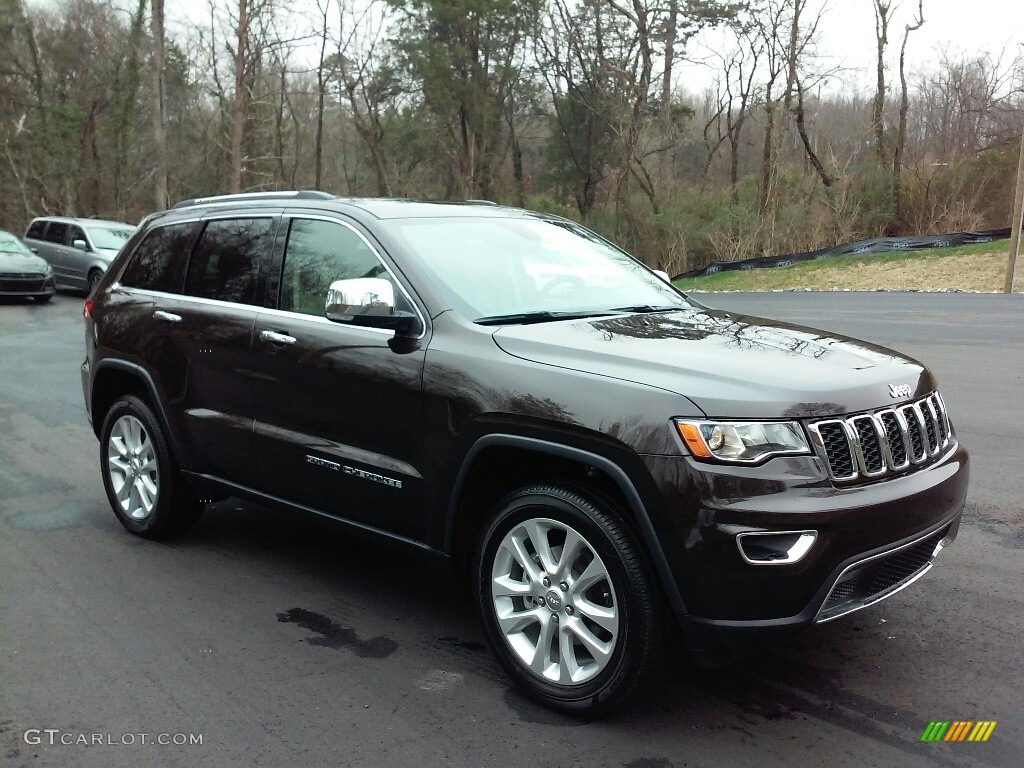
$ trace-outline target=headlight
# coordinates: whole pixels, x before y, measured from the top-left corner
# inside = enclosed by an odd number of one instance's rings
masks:
[[[784,455],[809,454],[810,449],[799,424],[793,421],[772,422],[706,421],[676,420],[676,427],[691,453],[698,459],[712,459],[729,462],[753,463],[771,456]]]
[[[45,274],[49,275],[53,274],[53,270],[51,264],[47,262],[45,265]]]

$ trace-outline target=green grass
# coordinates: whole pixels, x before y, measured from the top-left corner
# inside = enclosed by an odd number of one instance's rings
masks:
[[[744,271],[725,271],[703,277],[677,280],[674,284],[683,290],[706,291],[745,290],[750,291],[795,288],[829,289],[833,287],[866,290],[877,288],[916,288],[920,289],[959,288],[963,290],[996,290],[1001,288],[1000,268],[1005,268],[1008,245],[1007,239],[993,242],[946,248],[856,256],[838,256],[793,264],[787,267],[767,268]]]

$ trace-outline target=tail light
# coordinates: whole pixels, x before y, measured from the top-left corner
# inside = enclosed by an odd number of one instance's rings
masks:
[[[83,311],[83,319],[90,319],[94,303],[92,299],[87,299],[84,304]]]

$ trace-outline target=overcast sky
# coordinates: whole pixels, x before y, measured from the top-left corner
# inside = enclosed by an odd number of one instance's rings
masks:
[[[908,47],[908,67],[910,71],[921,69],[936,61],[943,51],[960,52],[971,55],[986,51],[996,54],[1004,50],[1007,62],[1024,51],[1024,0],[924,0],[925,25],[912,35]],[[849,68],[831,88],[856,87],[865,92],[873,90],[875,46],[873,0],[829,0],[821,29],[819,50],[829,58],[832,65],[842,65]],[[169,28],[190,18],[200,24],[208,24],[209,12],[208,0],[167,0]],[[896,0],[890,28],[890,64],[895,67],[904,26],[911,21],[917,7],[917,0]],[[698,91],[710,84],[710,76],[705,67],[685,67],[680,69],[680,85],[691,91]],[[282,0],[281,6],[311,17],[316,11],[316,0]],[[701,45],[697,44],[687,53],[700,55]]]

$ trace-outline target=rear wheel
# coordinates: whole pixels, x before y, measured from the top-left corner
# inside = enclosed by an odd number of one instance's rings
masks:
[[[654,665],[660,630],[655,588],[635,544],[615,510],[564,487],[545,485],[525,487],[502,499],[478,546],[475,578],[478,602],[491,646],[508,673],[531,697],[555,709],[596,715],[618,703],[644,680]]]
[[[92,269],[88,275],[88,292],[90,296],[94,294],[97,286],[102,278],[103,274],[99,269]]]
[[[101,433],[101,462],[105,489],[112,508],[122,525],[133,534],[148,538],[159,538],[180,532],[197,521],[203,508],[181,477],[160,424],[149,405],[138,397],[125,395],[114,403],[106,415]]]

